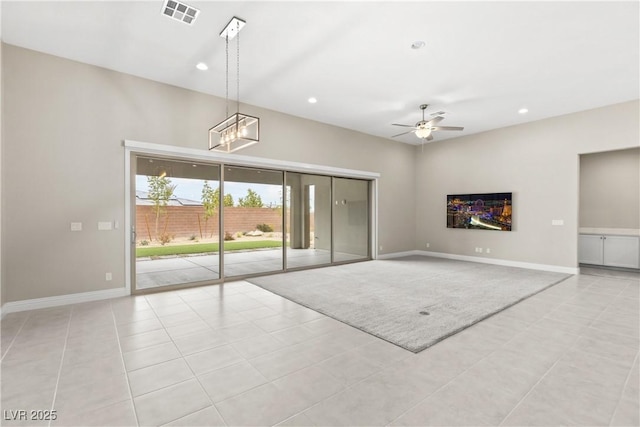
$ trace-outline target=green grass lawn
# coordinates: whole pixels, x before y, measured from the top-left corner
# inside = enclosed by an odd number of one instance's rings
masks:
[[[218,243],[203,243],[199,244],[192,244],[168,246],[150,247],[136,247],[136,257],[166,256],[175,255],[182,255],[213,252],[218,252],[219,248]],[[262,241],[252,241],[236,242],[232,241],[224,242],[224,251],[249,250],[254,249],[282,247],[282,241],[277,241],[266,240]]]

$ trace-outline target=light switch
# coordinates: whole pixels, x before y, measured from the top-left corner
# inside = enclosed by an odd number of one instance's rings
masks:
[[[552,226],[563,226],[564,224],[564,220],[560,219],[555,219],[553,220],[552,221]]]
[[[71,222],[70,226],[70,230],[73,231],[82,231],[82,223],[80,222]]]
[[[109,220],[108,222],[98,222],[98,230],[112,230],[112,224]]]

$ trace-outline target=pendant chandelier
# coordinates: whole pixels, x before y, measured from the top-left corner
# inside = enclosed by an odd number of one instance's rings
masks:
[[[213,127],[209,131],[209,149],[220,152],[231,153],[259,142],[259,118],[244,114],[239,112],[240,68],[240,48],[239,33],[246,23],[245,21],[234,16],[219,35],[225,39],[226,47],[226,119]],[[229,116],[229,40],[236,39],[236,112]]]

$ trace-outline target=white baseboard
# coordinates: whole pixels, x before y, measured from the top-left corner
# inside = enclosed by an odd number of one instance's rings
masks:
[[[0,307],[0,319],[10,313],[38,309],[95,301],[126,296],[130,295],[128,291],[125,287],[112,289],[80,293],[11,302],[6,303]],[[579,267],[575,268],[497,259],[416,250],[384,254],[379,254],[376,258],[382,260],[417,255],[482,263],[539,270],[569,274],[575,275],[579,273]]]
[[[71,294],[11,302],[6,303],[1,307],[0,312],[2,317],[9,313],[31,310],[74,304],[101,300],[126,296],[130,295],[125,287],[112,289]]]
[[[411,250],[413,251],[408,251],[392,253],[384,254],[379,254],[376,259],[390,259],[408,256],[417,255],[423,255],[416,250]]]
[[[566,267],[551,265],[531,263],[516,261],[489,258],[452,254],[417,250],[410,251],[379,255],[377,259],[390,259],[407,256],[416,255],[450,259],[490,264],[513,267],[561,273],[574,275],[579,274],[579,268]]]

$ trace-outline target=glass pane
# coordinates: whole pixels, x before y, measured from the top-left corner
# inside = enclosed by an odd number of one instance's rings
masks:
[[[224,277],[241,276],[266,272],[283,270],[282,228],[283,208],[283,172],[237,167],[225,167],[224,184]]]
[[[369,182],[364,180],[340,178],[334,178],[334,208],[333,212],[334,226],[333,230],[334,258],[335,262],[356,260],[369,258]]]
[[[287,245],[287,268],[295,268],[331,263],[331,177],[287,172],[286,177],[287,199],[287,227],[286,231]]]
[[[136,215],[135,224],[136,236],[135,289],[146,289],[179,284],[213,281],[220,278],[219,259],[219,209],[216,196],[219,191],[220,166],[152,158],[138,157],[136,161],[135,194]]]

